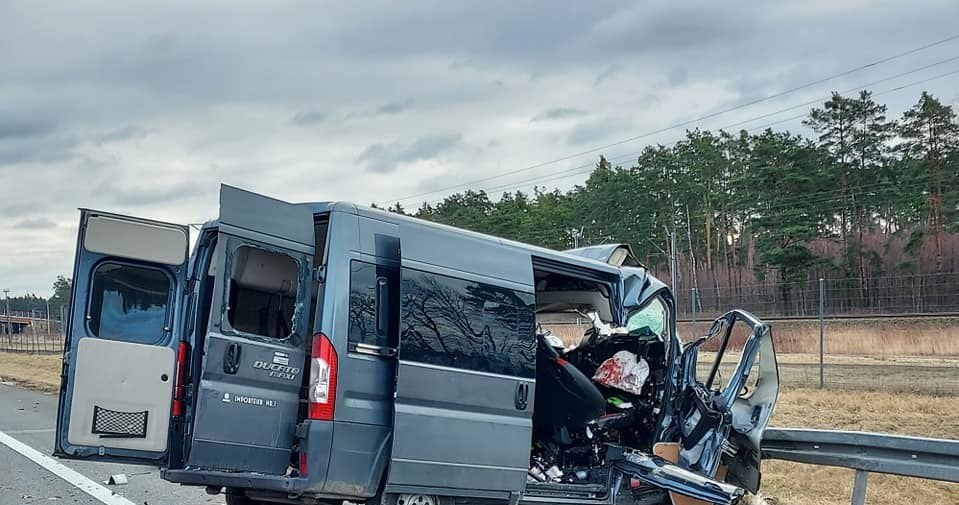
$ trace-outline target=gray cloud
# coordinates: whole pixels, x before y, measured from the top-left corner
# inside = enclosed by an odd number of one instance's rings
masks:
[[[540,112],[530,119],[530,122],[536,122],[554,120],[558,120],[574,118],[585,116],[589,113],[580,109],[565,107],[557,107]]]
[[[15,218],[42,211],[47,207],[43,202],[35,201],[33,202],[23,202],[0,207],[0,216],[11,218]]]
[[[55,135],[51,136],[20,137],[7,140],[0,140],[0,167],[17,164],[38,163],[44,164],[73,159],[75,147],[78,143],[76,138]]]
[[[382,105],[376,109],[375,114],[382,115],[395,115],[410,110],[415,104],[415,100],[408,98],[402,101],[396,101],[387,103]]]
[[[599,74],[597,76],[594,82],[594,86],[596,86],[609,79],[610,79],[622,71],[623,67],[619,64],[611,65]]]
[[[23,230],[47,229],[57,227],[56,223],[46,218],[29,218],[20,221],[13,225],[13,228]]]
[[[461,134],[439,134],[419,138],[409,144],[404,144],[396,142],[389,144],[377,143],[369,146],[362,151],[357,159],[366,163],[369,172],[378,173],[388,173],[396,170],[399,164],[434,158],[461,143]]]
[[[902,52],[954,33],[959,4],[954,0],[925,0],[922,9],[903,9],[896,2],[815,0],[796,2],[684,0],[638,4],[613,0],[563,1],[546,10],[541,3],[494,0],[480,4],[424,0],[400,2],[276,5],[242,3],[225,10],[217,4],[130,1],[109,5],[81,0],[60,3],[22,2],[0,8],[0,189],[0,216],[12,223],[41,215],[57,223],[75,222],[75,207],[96,207],[177,222],[216,213],[215,186],[220,180],[293,201],[327,199],[366,202],[422,192],[422,185],[444,180],[434,189],[581,151],[700,116]],[[0,251],[0,278],[15,288],[46,289],[55,274],[69,272],[73,237],[65,229],[52,233],[34,233]],[[954,41],[842,77],[820,86],[695,125],[715,128],[953,56],[959,42]],[[944,79],[881,96],[892,118],[914,103],[922,88],[949,100],[955,93],[955,82]],[[529,118],[562,104],[590,112],[550,124],[530,123]],[[640,150],[648,142],[670,143],[683,136],[681,128],[612,149],[610,155]],[[33,263],[27,251],[68,251]],[[349,115],[350,119],[313,136],[308,125],[322,126]],[[390,171],[403,167],[402,177],[371,177],[367,170]],[[548,183],[568,187],[581,181],[571,178]],[[569,161],[578,165],[595,161],[592,154]],[[288,181],[321,180],[324,184],[292,184]],[[502,178],[487,183],[503,185],[517,179]],[[475,149],[460,139],[477,139]],[[797,121],[781,127],[802,128]],[[416,163],[439,158],[443,163]]]
[[[311,126],[323,122],[327,116],[324,112],[313,110],[302,111],[295,114],[290,120],[291,123],[298,126]]]
[[[110,184],[104,184],[97,190],[109,196],[110,201],[114,204],[125,206],[140,206],[161,203],[173,203],[208,193],[210,189],[195,181],[184,181],[163,187],[129,186],[122,186]]]
[[[671,86],[679,86],[685,84],[689,78],[688,73],[688,69],[685,67],[676,67],[669,71],[667,82]]]
[[[603,144],[617,137],[622,137],[622,132],[629,131],[633,131],[634,126],[629,118],[615,117],[608,117],[591,120],[581,122],[572,128],[566,138],[567,143],[574,146],[579,146],[597,144]]]
[[[8,116],[0,110],[0,141],[5,141],[31,138],[44,136],[56,129],[57,125],[56,121],[30,117],[22,117]]]
[[[134,125],[126,126],[111,130],[101,135],[97,138],[97,142],[101,144],[112,142],[116,142],[128,140],[145,137],[149,132],[144,128]]]

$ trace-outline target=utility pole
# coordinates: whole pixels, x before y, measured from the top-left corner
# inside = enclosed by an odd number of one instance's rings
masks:
[[[51,332],[51,325],[50,320],[51,322],[50,311],[50,300],[49,296],[46,300],[46,311],[45,315],[46,321],[46,330],[49,335]]]
[[[61,333],[63,329],[63,303],[59,296],[60,295],[55,293],[52,298],[58,302],[59,307],[59,311],[60,317],[59,322],[61,329]]]
[[[5,296],[6,304],[5,308],[6,322],[5,330],[7,334],[12,334],[12,321],[10,311],[9,301],[9,297],[10,289],[4,289],[3,292]]]
[[[583,236],[584,228],[582,227],[579,229],[573,229],[572,232],[573,243],[574,249],[579,248],[581,239]]]
[[[651,239],[647,239],[661,254],[670,256],[670,267],[671,283],[670,287],[676,297],[677,281],[676,256],[676,237],[674,233],[668,233],[670,240],[670,252],[665,251]]]
[[[671,289],[673,290],[674,296],[678,289],[677,282],[677,270],[676,235],[674,231],[669,234],[670,240],[670,263],[671,285]]]

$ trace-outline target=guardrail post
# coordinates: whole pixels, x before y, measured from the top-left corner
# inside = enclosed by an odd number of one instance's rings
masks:
[[[852,505],[864,505],[865,503],[866,492],[867,486],[868,472],[863,470],[856,470],[852,498]]]
[[[819,359],[819,387],[824,388],[824,301],[825,293],[824,280],[821,276],[819,279]]]

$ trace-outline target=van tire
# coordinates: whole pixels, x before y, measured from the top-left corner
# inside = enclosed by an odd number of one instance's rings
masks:
[[[405,494],[379,494],[372,499],[367,501],[365,505],[453,505],[455,501],[450,497],[439,496],[433,495]]]

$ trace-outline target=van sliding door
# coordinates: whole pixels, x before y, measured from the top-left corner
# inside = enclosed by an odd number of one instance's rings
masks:
[[[405,493],[428,488],[439,494],[506,499],[524,490],[529,461],[535,381],[535,305],[529,256],[524,259],[529,270],[511,281],[448,269],[407,259],[417,253],[417,245],[402,238],[400,345],[394,421],[394,434],[387,492]],[[443,240],[432,237],[423,243],[442,254]],[[477,244],[466,258],[482,257],[487,252],[475,249]],[[446,264],[458,261],[447,254]],[[489,252],[503,256],[501,248]]]

